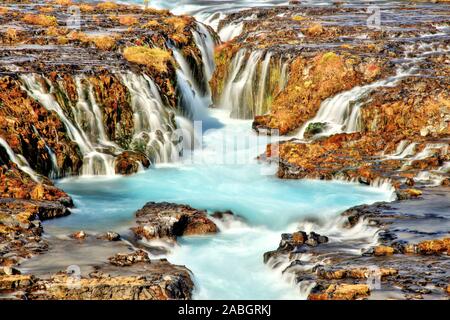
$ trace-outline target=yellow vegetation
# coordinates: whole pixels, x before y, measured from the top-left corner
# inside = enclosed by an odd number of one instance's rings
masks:
[[[119,23],[123,25],[129,26],[134,25],[138,23],[138,19],[136,17],[127,15],[128,16],[120,16],[119,19]]]
[[[164,19],[164,21],[165,23],[170,25],[173,26],[174,29],[179,32],[183,32],[185,27],[187,26],[190,21],[191,21],[189,17],[183,17],[173,16],[175,17],[171,17]]]
[[[160,23],[158,21],[154,20],[150,20],[145,24],[142,26],[145,28],[149,28],[151,29],[155,27],[159,27],[160,25]]]
[[[4,7],[0,7],[0,15],[7,13],[9,10],[8,8]]]
[[[167,72],[167,64],[172,58],[170,52],[159,48],[150,48],[142,46],[134,46],[125,48],[123,55],[127,61],[139,64],[148,66],[153,68],[160,72]]]
[[[302,21],[306,20],[306,17],[300,16],[294,16],[293,15],[292,20],[297,21]]]
[[[57,25],[57,19],[53,16],[45,15],[41,14],[37,15],[31,14],[26,14],[22,19],[23,22],[35,25],[46,26],[46,27],[55,26]]]
[[[72,0],[54,0],[53,3],[60,5],[71,5],[73,3]]]
[[[115,3],[111,2],[104,2],[97,4],[97,6],[96,7],[101,10],[115,10],[119,8],[119,5]]]
[[[109,50],[113,49],[116,43],[116,41],[113,37],[109,36],[92,36],[94,37],[89,37],[90,41],[94,43],[96,47],[102,50]]]
[[[13,42],[17,40],[17,30],[13,28],[9,28],[7,29],[5,34],[7,39],[11,42]]]
[[[39,11],[45,13],[50,13],[54,11],[54,8],[49,6],[47,7],[41,7],[40,6]]]
[[[312,36],[318,35],[322,33],[323,32],[323,28],[321,24],[319,23],[314,23],[308,28],[307,33]]]
[[[79,5],[80,11],[85,12],[91,12],[95,10],[95,8],[91,5],[85,4],[81,4]]]

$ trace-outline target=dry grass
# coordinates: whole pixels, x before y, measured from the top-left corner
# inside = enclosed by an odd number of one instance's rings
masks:
[[[175,30],[179,32],[183,32],[185,28],[191,21],[192,20],[188,17],[183,17],[173,16],[175,17],[171,17],[164,19],[164,21],[165,23],[172,26]]]
[[[101,10],[115,10],[119,8],[119,5],[115,3],[111,2],[104,2],[97,4],[97,6],[96,7]]]
[[[44,7],[40,7],[39,10],[40,12],[45,13],[51,13],[55,10],[53,9],[55,8],[48,6]]]
[[[160,23],[158,21],[154,20],[150,20],[145,24],[142,26],[145,28],[147,28],[151,29],[155,28],[160,27]]]
[[[18,38],[18,31],[16,29],[12,28],[8,28],[5,33],[6,37],[7,38],[9,42],[15,42]]]
[[[22,19],[23,22],[34,25],[44,26],[46,27],[57,26],[57,21],[56,17],[47,15],[40,14],[38,15],[30,14],[26,14]]]
[[[95,45],[98,49],[107,51],[111,50],[115,47],[116,43],[116,39],[114,37],[110,36],[93,36],[89,38],[91,42],[95,44]]]
[[[123,55],[127,61],[147,66],[153,68],[159,72],[167,72],[167,65],[172,59],[171,53],[169,51],[158,48],[150,48],[142,46],[134,46],[125,48]]]
[[[67,35],[68,39],[74,41],[87,42],[89,41],[89,37],[83,32],[79,31],[72,31]]]
[[[9,10],[8,8],[4,7],[0,7],[0,15],[6,14]]]
[[[79,7],[81,12],[93,12],[95,10],[94,6],[86,4],[80,4]]]
[[[293,15],[292,20],[297,21],[302,21],[306,20],[306,17],[300,16],[294,16]]]
[[[53,0],[53,3],[60,5],[71,5],[73,4],[72,0]]]
[[[130,26],[137,24],[138,24],[139,20],[136,17],[127,15],[125,16],[120,16],[119,18],[119,22],[121,25]]]

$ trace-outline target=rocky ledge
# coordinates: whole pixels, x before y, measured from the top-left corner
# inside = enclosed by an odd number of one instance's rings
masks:
[[[303,230],[290,234],[284,234],[277,250],[267,252],[264,256],[265,263],[287,275],[308,294],[308,299],[317,300],[389,299],[448,299],[448,293],[450,262],[450,234],[448,230],[450,223],[450,191],[443,187],[429,187],[423,189],[420,198],[353,207],[343,212],[338,220],[332,223],[341,230],[336,232],[324,226],[316,225],[318,229],[327,230],[331,234],[320,236],[312,231],[308,236]]]

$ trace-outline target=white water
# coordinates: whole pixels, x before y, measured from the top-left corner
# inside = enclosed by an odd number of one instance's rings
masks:
[[[176,165],[157,165],[155,169],[129,177],[82,179],[66,179],[59,182],[59,186],[73,196],[77,208],[70,217],[46,222],[46,231],[57,230],[66,234],[71,230],[116,230],[123,233],[132,219],[132,213],[149,201],[166,201],[186,204],[211,211],[230,209],[245,220],[234,219],[224,222],[217,222],[222,231],[217,235],[181,238],[178,246],[170,247],[169,261],[187,266],[193,273],[196,286],[195,299],[222,299],[298,299],[305,298],[308,291],[307,283],[300,286],[293,285],[288,274],[282,276],[281,269],[274,270],[263,264],[263,253],[278,247],[281,233],[299,229],[297,223],[313,216],[316,221],[316,228],[325,234],[331,234],[337,242],[350,237],[363,237],[372,241],[373,229],[352,235],[334,223],[337,213],[353,205],[391,199],[391,191],[387,189],[365,187],[357,184],[300,180],[285,181],[275,177],[276,166],[265,166],[255,161],[255,156],[263,151],[270,137],[256,135],[251,129],[251,121],[229,119],[227,110],[209,110],[210,114],[220,125],[204,129],[203,148],[194,150],[193,156]]]
[[[394,86],[398,80],[409,74],[399,71],[395,76],[363,86],[357,86],[347,91],[345,91],[323,101],[315,117],[304,123],[297,134],[297,138],[304,139],[304,135],[309,125],[313,123],[321,123],[325,124],[324,131],[315,136],[328,136],[339,133],[348,133],[355,132],[360,130],[360,108],[367,102],[365,98],[372,92],[379,87]]]
[[[29,164],[25,158],[21,155],[15,154],[15,153],[4,139],[0,137],[0,146],[2,146],[5,150],[10,160],[11,161],[17,165],[19,169],[27,174],[36,182],[40,182],[41,180],[37,173],[29,166]]]

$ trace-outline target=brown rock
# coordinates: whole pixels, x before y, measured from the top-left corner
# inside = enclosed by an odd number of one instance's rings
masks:
[[[449,238],[447,238],[443,240],[429,240],[420,242],[417,246],[418,252],[418,253],[426,255],[439,254],[443,253],[449,249]]]
[[[87,234],[82,230],[77,232],[76,232],[70,235],[71,238],[80,240],[84,240],[87,236]]]
[[[115,159],[115,170],[116,174],[128,175],[133,174],[138,172],[140,167],[148,168],[151,164],[147,156],[141,153],[137,152],[130,151],[126,151],[121,154]]]
[[[394,252],[394,248],[387,246],[386,246],[381,245],[374,248],[374,255],[377,256],[381,256],[392,255]]]
[[[331,284],[324,292],[318,293],[313,293],[308,296],[308,300],[354,300],[364,298],[370,296],[370,290],[367,284]]]
[[[195,209],[189,206],[170,203],[165,202],[161,203],[149,202],[141,209],[136,212],[136,217],[137,227],[133,227],[132,231],[140,238],[150,239],[161,238],[175,239],[179,236],[188,235],[195,235],[213,233],[218,232],[218,228],[211,220],[207,218],[207,212]]]

